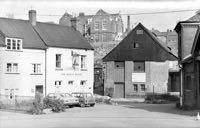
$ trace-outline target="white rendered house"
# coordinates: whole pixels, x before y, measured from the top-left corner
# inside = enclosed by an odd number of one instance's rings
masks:
[[[32,9],[29,13],[29,21],[23,20],[12,19],[4,18],[0,18],[0,94],[6,96],[12,100],[16,95],[21,96],[34,96],[36,92],[44,93],[42,95],[47,95],[48,93],[59,92],[65,92],[69,93],[78,91],[82,91],[93,92],[93,49],[83,36],[77,31],[74,28],[61,26],[59,25],[47,23],[36,22],[36,11]]]

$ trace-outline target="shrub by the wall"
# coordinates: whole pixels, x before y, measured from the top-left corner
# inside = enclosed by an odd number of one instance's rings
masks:
[[[28,110],[29,113],[34,114],[42,114],[43,112],[43,95],[38,93],[38,95],[37,93],[34,100],[33,100],[31,108]]]
[[[54,112],[60,112],[65,111],[66,106],[64,105],[64,101],[60,99],[54,99],[47,97],[45,97],[43,101],[44,103],[44,108],[52,108],[50,109]]]

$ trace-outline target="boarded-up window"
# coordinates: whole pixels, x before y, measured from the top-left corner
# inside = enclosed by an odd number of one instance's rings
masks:
[[[134,72],[145,72],[145,62],[134,62]]]
[[[124,68],[124,62],[115,62],[115,68]]]
[[[143,30],[136,30],[136,34],[139,34],[137,35],[142,34],[143,34]]]

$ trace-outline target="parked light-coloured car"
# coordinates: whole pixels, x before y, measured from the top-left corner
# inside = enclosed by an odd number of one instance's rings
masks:
[[[63,100],[65,105],[71,107],[75,106],[79,104],[79,99],[75,97],[74,97],[71,95],[67,93],[50,93],[46,96],[53,99],[59,99]]]
[[[88,106],[92,106],[92,108],[95,104],[95,99],[92,94],[93,93],[85,92],[73,92],[72,95],[73,96],[79,99],[79,106],[83,107]]]

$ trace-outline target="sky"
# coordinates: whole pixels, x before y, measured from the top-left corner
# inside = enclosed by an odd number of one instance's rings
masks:
[[[14,18],[19,19],[23,19],[28,20],[28,11],[32,9],[37,10],[37,21],[44,22],[53,22],[58,23],[60,17],[66,12],[70,13],[76,16],[81,12],[89,15],[94,14],[100,9],[104,9],[103,10],[109,13],[118,13],[122,14],[122,16],[125,28],[127,23],[127,15],[130,14],[131,24],[132,28],[140,22],[149,29],[157,29],[161,31],[165,31],[168,29],[173,29],[178,21],[182,21],[187,19],[194,15],[197,10],[200,9],[200,0],[94,0],[38,0],[0,0],[0,17],[7,17],[10,15],[14,15]],[[190,10],[188,11],[168,13],[148,14],[145,13],[176,11],[180,10]],[[135,15],[139,13],[141,15]]]

